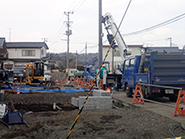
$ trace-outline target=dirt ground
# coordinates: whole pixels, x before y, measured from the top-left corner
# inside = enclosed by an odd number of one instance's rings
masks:
[[[78,121],[75,126],[73,131],[70,137],[72,139],[134,139],[160,139],[172,137],[174,133],[177,136],[183,136],[185,133],[180,128],[176,128],[179,123],[166,117],[164,117],[137,107],[123,107],[118,109],[108,109],[88,110],[84,109]],[[79,109],[75,107],[70,105],[71,97],[75,97],[85,95],[89,92],[81,92],[79,93],[56,93],[34,94],[22,94],[18,95],[14,94],[4,94],[4,102],[7,103],[11,101],[13,102],[16,109],[20,107],[19,103],[22,103],[24,113],[22,118],[29,124],[29,128],[24,124],[19,124],[11,125],[11,129],[9,129],[2,123],[0,123],[0,139],[11,139],[9,138],[17,139],[65,139],[76,117],[79,112]],[[53,103],[62,108],[62,110],[53,110]]]

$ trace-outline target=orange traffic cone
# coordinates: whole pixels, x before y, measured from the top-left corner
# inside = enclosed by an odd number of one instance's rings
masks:
[[[63,85],[62,80],[61,78],[59,85],[61,88]]]
[[[89,80],[88,89],[91,89],[92,86],[93,85],[93,82],[95,80],[91,79]],[[93,89],[93,88],[92,88]]]
[[[18,81],[17,79],[17,94],[20,94],[19,90]]]
[[[136,85],[134,94],[132,102],[132,104],[136,104],[136,103],[140,104],[144,104],[143,96],[142,92],[141,87],[140,85]],[[140,99],[136,98],[136,96],[139,92],[140,98],[138,98]]]
[[[68,78],[66,78],[65,83],[66,84],[68,82]]]
[[[18,85],[17,87],[17,95],[19,95],[20,94],[19,87]]]
[[[181,114],[181,116],[185,115],[185,109],[181,108],[179,108],[179,103],[180,105],[181,101],[183,101],[185,105],[185,91],[184,90],[180,90],[178,96],[176,103],[175,111],[174,112],[174,116],[180,116]]]

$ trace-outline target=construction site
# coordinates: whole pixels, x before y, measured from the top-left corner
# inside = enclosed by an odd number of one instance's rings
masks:
[[[72,133],[71,133],[70,138],[94,138],[111,139],[115,138],[119,139],[123,138],[144,139],[170,138],[184,136],[184,128],[183,128],[185,121],[183,116],[184,114],[184,110],[178,111],[176,117],[174,113],[175,107],[171,108],[167,106],[140,99],[143,97],[137,98],[134,93],[133,98],[128,98],[124,90],[115,91],[117,90],[103,90],[103,84],[98,86],[94,85],[92,89],[92,81],[86,82],[81,78],[72,78],[68,80],[68,78],[58,82],[54,82],[52,86],[43,86],[27,85],[23,82],[15,82],[13,87],[6,86],[2,89],[0,94],[1,98],[1,104],[7,104],[8,108],[4,113],[3,110],[3,105],[1,105],[1,115],[2,121],[0,125],[1,132],[0,134],[0,138],[7,139],[12,138],[16,139],[33,138],[66,138],[76,117],[78,116],[87,95],[89,95],[85,106]],[[175,106],[175,102],[171,102],[166,98],[161,98],[153,101]],[[56,73],[52,73],[52,79],[56,81],[58,77],[62,77],[66,74]],[[139,94],[143,92],[139,89],[139,90],[135,92]],[[184,98],[180,98],[184,101]]]
[[[137,27],[130,30],[141,28],[144,23],[139,23],[141,15],[136,18],[138,13],[129,6],[138,7],[143,4],[141,9],[145,9],[148,5],[152,6],[147,11],[151,10],[157,2],[150,3],[146,2],[137,3],[131,2],[133,0],[124,1],[124,6],[120,4],[121,1],[115,3],[119,8],[113,10],[113,6],[108,3],[102,5],[102,0],[98,0],[98,33],[95,35],[88,30],[84,38],[75,32],[76,28],[90,27],[94,31],[94,15],[93,8],[88,4],[93,5],[94,1],[74,1],[68,11],[62,14],[68,19],[65,22],[62,16],[59,25],[64,21],[60,29],[56,29],[53,34],[57,40],[48,42],[47,38],[41,38],[45,41],[39,42],[11,41],[11,28],[9,28],[9,39],[8,43],[4,37],[0,37],[0,131],[0,139],[7,139],[90,139],[181,139],[185,138],[185,64],[185,46],[183,46],[172,43],[172,35],[174,40],[178,40],[175,34],[180,38],[184,29],[180,28],[176,34],[172,28],[164,30],[155,30],[185,18],[185,13],[172,18],[166,15],[162,17],[163,9],[157,17],[163,19],[170,18],[163,22],[141,30],[126,34],[121,34],[122,30],[121,26],[128,11],[135,12],[133,22],[126,23],[125,28],[132,26]],[[41,12],[34,13],[35,17],[41,15],[37,18],[49,16],[47,21],[43,21],[44,24],[40,25],[36,23],[40,30],[44,25],[45,30],[50,23],[48,20],[53,20],[55,16],[51,17],[49,11],[54,8],[53,13],[58,7],[58,1],[51,3],[42,3],[46,9]],[[166,32],[170,36],[163,36],[165,41],[170,41],[170,46],[160,44],[152,46],[143,39],[162,34]],[[75,13],[77,18],[72,18],[75,22],[73,29],[77,40],[83,38],[83,45],[86,36],[98,37],[98,43],[90,42],[85,41],[85,47],[80,51],[81,47],[80,42],[75,42],[73,37],[72,26],[73,21],[69,18]],[[139,37],[140,43],[133,43],[135,39],[131,39],[132,43],[127,44],[124,37],[145,33],[153,30],[157,31],[145,36]],[[36,9],[35,7],[39,2],[27,7],[27,4],[20,2],[22,9]],[[63,34],[65,26],[67,29],[63,35],[66,35],[67,39],[61,39],[62,37],[56,34]],[[40,32],[35,35],[36,31],[32,31],[28,36],[36,36],[40,34],[45,34]],[[63,41],[67,46],[67,50],[62,46],[58,40]],[[86,19],[79,17],[78,10],[82,15],[87,14]],[[157,10],[153,10],[152,14],[154,19]],[[107,10],[106,14],[102,14],[102,9]],[[98,51],[93,52],[94,47],[98,47]],[[145,22],[152,20],[150,15]],[[117,25],[118,15],[121,20]],[[124,13],[118,14],[124,8]],[[91,22],[86,22],[90,16]],[[66,9],[68,3],[64,3]],[[34,18],[29,22],[35,22]],[[32,28],[31,24],[26,28]],[[43,11],[48,14],[42,15]],[[109,11],[114,12],[114,16]],[[82,6],[85,10],[81,11]],[[47,8],[49,4],[51,9]],[[143,11],[147,17],[146,11]],[[77,23],[83,26],[75,25]]]

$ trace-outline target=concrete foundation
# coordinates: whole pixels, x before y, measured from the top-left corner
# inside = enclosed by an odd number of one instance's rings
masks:
[[[93,96],[112,96],[109,94],[111,93],[104,90],[93,90]]]
[[[72,97],[71,100],[71,104],[77,107],[79,107],[79,98]]]
[[[84,109],[111,109],[112,107],[112,100],[111,96],[89,96],[89,97],[85,105]],[[86,98],[85,96],[80,96],[79,99],[79,109],[81,108]]]
[[[103,90],[94,90],[93,92],[93,96],[89,96],[89,97],[85,105],[84,109],[111,109],[112,107],[112,96],[109,94],[111,93]],[[71,100],[71,104],[77,107],[79,107],[80,110],[86,98],[86,96],[79,96],[79,98],[72,97]]]

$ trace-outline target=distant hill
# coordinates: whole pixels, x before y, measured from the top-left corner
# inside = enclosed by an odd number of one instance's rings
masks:
[[[98,53],[88,53],[87,55],[83,53],[84,54],[77,54],[76,56],[76,53],[69,53],[69,68],[75,68],[76,64],[76,57],[77,59],[77,65],[80,66],[89,65],[90,61],[91,59],[92,61],[92,65],[97,66],[98,66]],[[58,63],[61,63],[58,65],[62,64],[60,65],[66,65],[66,61],[67,53],[47,53],[47,56],[50,60],[51,61]]]

